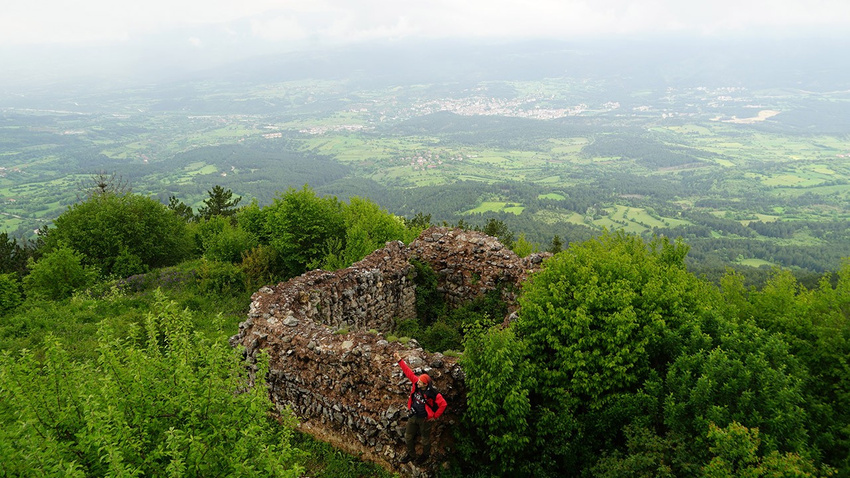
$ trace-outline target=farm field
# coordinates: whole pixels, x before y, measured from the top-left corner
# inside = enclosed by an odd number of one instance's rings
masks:
[[[92,172],[112,172],[127,180],[128,186],[166,202],[172,195],[197,208],[212,185],[224,185],[245,198],[268,204],[280,190],[307,185],[345,200],[349,195],[367,196],[398,215],[431,214],[434,222],[478,224],[493,216],[544,247],[555,234],[570,241],[611,229],[642,235],[664,234],[689,240],[703,261],[727,261],[754,267],[776,265],[817,269],[849,253],[850,228],[850,134],[815,125],[802,132],[787,122],[813,99],[803,91],[693,88],[640,89],[624,94],[602,82],[592,84],[569,77],[532,81],[482,81],[473,90],[454,90],[452,85],[408,85],[353,89],[343,81],[293,81],[258,85],[242,93],[207,83],[179,108],[144,97],[109,98],[99,112],[0,108],[0,227],[10,234],[30,238],[78,198]],[[780,260],[765,245],[797,249],[794,261]],[[760,109],[741,109],[741,103],[760,104]],[[847,101],[846,95],[837,92],[831,101]],[[757,248],[731,257],[734,249]]]

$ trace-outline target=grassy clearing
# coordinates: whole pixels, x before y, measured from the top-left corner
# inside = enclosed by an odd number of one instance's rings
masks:
[[[426,138],[371,138],[356,134],[325,134],[313,136],[302,141],[304,149],[331,156],[342,162],[358,162],[382,160],[387,161],[401,161],[403,157],[412,155],[418,151],[429,149],[428,143],[435,140]]]
[[[517,215],[521,214],[525,207],[515,205],[515,203],[502,202],[498,201],[483,201],[480,205],[473,209],[464,212],[463,214],[468,214],[492,212],[505,212]]]
[[[760,259],[751,258],[753,259],[741,259],[734,262],[737,264],[757,268],[763,266],[768,266],[772,267],[776,265],[771,262]]]
[[[296,432],[293,437],[293,445],[309,453],[305,466],[305,476],[316,478],[391,478],[399,476],[386,471],[375,464],[364,462],[359,458],[344,452],[326,443],[317,440],[302,432]]]
[[[552,210],[541,210],[534,214],[535,220],[549,224],[555,224],[561,222],[571,223],[581,225],[586,225],[584,218],[584,216],[576,212],[570,212],[564,213]]]
[[[544,194],[538,195],[539,200],[540,199],[549,199],[556,200],[560,201],[566,199],[563,195],[555,193],[547,193],[549,194]]]
[[[549,139],[548,141],[552,145],[549,151],[551,155],[576,155],[580,153],[582,148],[590,143],[587,138],[567,138],[565,139]]]
[[[676,126],[670,126],[665,129],[667,129],[674,132],[678,134],[682,134],[700,136],[714,136],[715,132],[708,127],[699,125],[691,124],[686,125]]]

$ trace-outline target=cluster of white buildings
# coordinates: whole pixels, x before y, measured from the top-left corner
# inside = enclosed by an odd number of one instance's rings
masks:
[[[465,116],[493,116],[522,117],[538,119],[554,119],[581,114],[589,109],[588,105],[580,104],[566,108],[550,108],[537,106],[538,98],[507,99],[488,97],[470,97],[459,99],[444,99],[434,100],[414,105],[412,109],[418,115],[424,115],[442,111],[446,111]]]

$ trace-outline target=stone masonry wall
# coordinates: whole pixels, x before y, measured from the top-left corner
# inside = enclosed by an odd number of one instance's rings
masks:
[[[448,304],[457,306],[502,284],[514,286],[503,289],[509,303],[515,303],[515,294],[529,272],[539,268],[545,254],[521,259],[493,238],[480,233],[436,227],[427,230],[408,246],[394,241],[346,269],[333,272],[315,270],[272,287],[263,287],[253,295],[248,319],[239,326],[239,333],[231,338],[231,345],[245,347],[247,356],[252,359],[260,349],[267,351],[270,357],[269,387],[272,400],[281,407],[290,406],[299,418],[303,430],[342,449],[396,471],[404,470],[397,461],[404,453],[404,429],[407,399],[411,386],[392,357],[398,351],[417,374],[427,372],[449,404],[446,413],[434,423],[432,431],[432,466],[453,451],[451,430],[465,409],[464,375],[455,358],[425,352],[414,339],[406,344],[387,341],[382,334],[392,330],[396,318],[415,318],[415,271],[409,261],[412,256],[430,264],[439,276],[439,288]],[[427,472],[409,465],[407,469],[415,475],[427,476]]]

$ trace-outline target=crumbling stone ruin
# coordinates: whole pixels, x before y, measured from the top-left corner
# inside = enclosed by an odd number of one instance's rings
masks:
[[[457,423],[465,408],[464,375],[455,358],[426,352],[413,339],[406,343],[390,342],[383,335],[392,331],[396,319],[415,318],[415,269],[409,261],[414,258],[429,264],[439,276],[438,289],[449,306],[457,307],[501,285],[511,285],[501,289],[511,311],[516,308],[516,292],[529,273],[539,268],[546,254],[536,254],[522,259],[492,237],[472,231],[432,226],[408,246],[400,242],[392,242],[348,268],[332,272],[316,270],[272,287],[263,287],[253,295],[248,319],[239,326],[239,333],[231,338],[231,344],[244,346],[248,357],[255,360],[259,350],[266,350],[270,357],[269,387],[272,400],[279,407],[291,407],[299,418],[301,429],[326,442],[394,471],[402,469],[398,460],[404,453],[404,421],[410,385],[393,358],[397,350],[417,374],[427,372],[449,404],[447,411],[432,427],[432,465],[450,454],[453,448],[451,428]],[[415,475],[427,476],[427,472],[410,466]]]

